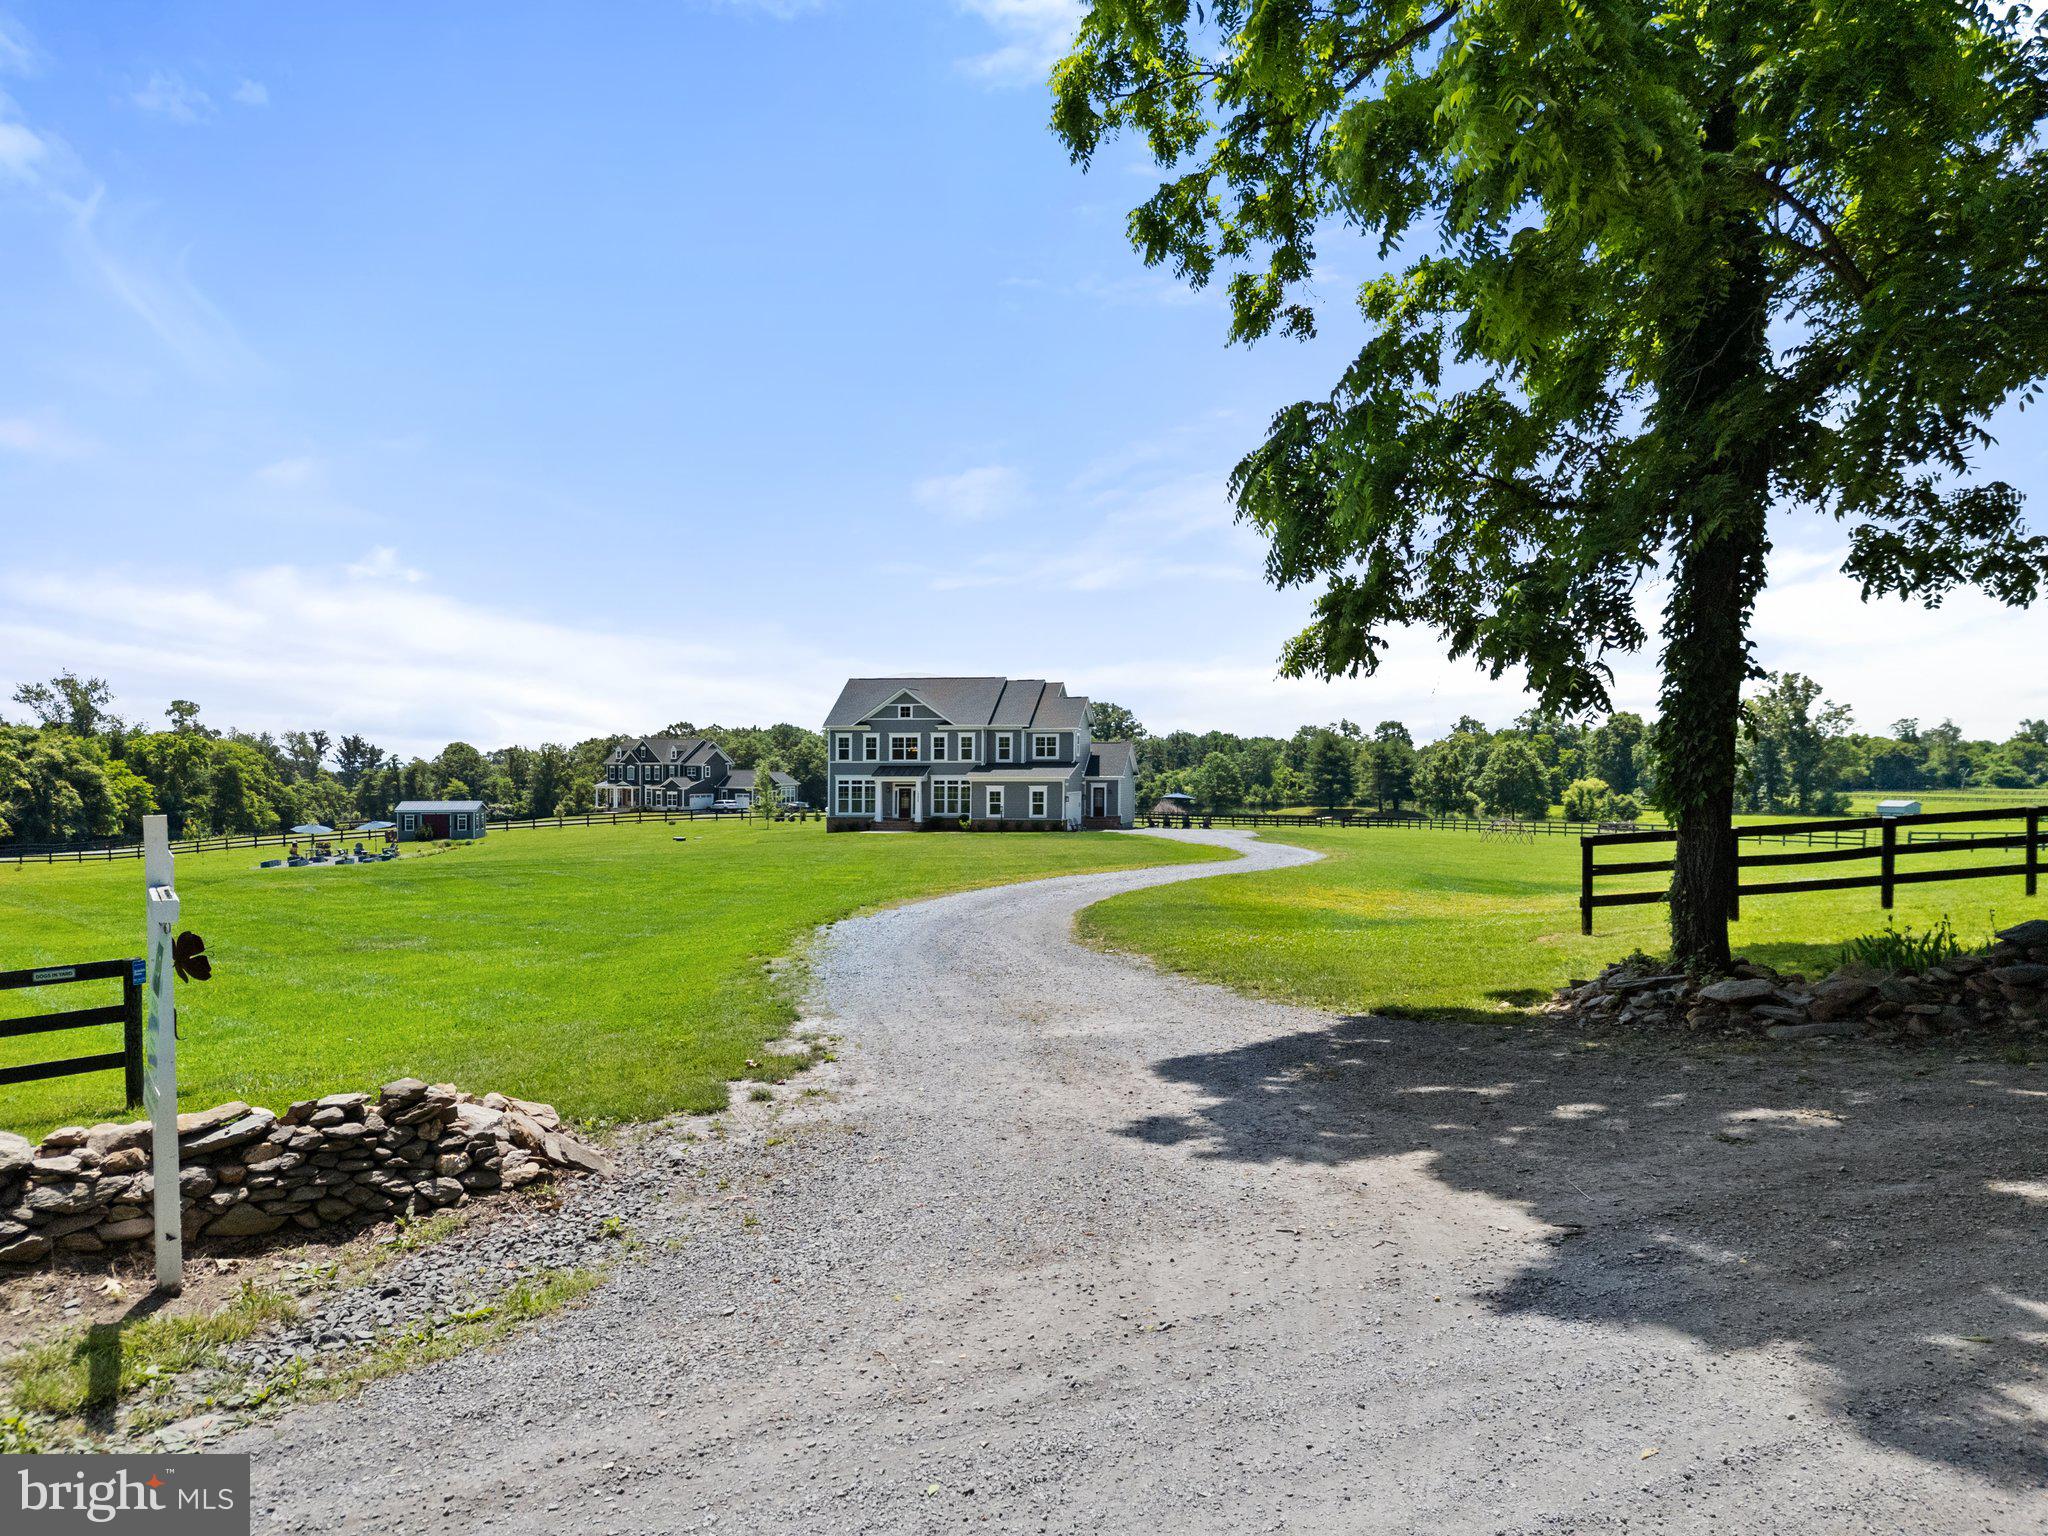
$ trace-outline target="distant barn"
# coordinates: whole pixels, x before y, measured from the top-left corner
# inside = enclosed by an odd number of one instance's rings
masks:
[[[431,841],[478,839],[486,835],[486,803],[480,800],[411,800],[400,802],[395,809],[399,840],[404,841],[427,840]]]
[[[1888,799],[1877,802],[1876,813],[1882,817],[1897,817],[1917,815],[1921,813],[1922,807],[1920,801],[1908,799]]]

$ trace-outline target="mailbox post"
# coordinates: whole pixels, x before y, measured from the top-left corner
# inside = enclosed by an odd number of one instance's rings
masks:
[[[148,1005],[144,1055],[144,1097],[152,1124],[156,1284],[159,1291],[173,1295],[182,1290],[182,1234],[179,1143],[177,1119],[174,935],[181,905],[174,884],[166,816],[144,817],[143,842],[146,901],[145,955],[147,959]]]

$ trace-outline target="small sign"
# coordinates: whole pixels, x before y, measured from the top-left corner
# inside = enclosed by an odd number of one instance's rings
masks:
[[[33,983],[57,982],[75,979],[75,967],[58,967],[37,970],[33,972],[32,979]]]
[[[141,958],[137,958],[132,961],[132,969],[131,973],[133,985],[139,988],[146,985],[146,961]]]

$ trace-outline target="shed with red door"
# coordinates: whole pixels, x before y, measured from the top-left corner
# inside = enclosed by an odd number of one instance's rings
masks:
[[[477,800],[407,800],[394,807],[400,841],[432,841],[477,839],[485,835],[487,818],[485,801]]]

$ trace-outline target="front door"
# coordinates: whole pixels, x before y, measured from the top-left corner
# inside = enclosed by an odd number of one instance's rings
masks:
[[[901,820],[909,820],[913,819],[914,786],[901,786],[896,791],[897,802],[896,817]]]
[[[1091,803],[1091,816],[1098,818],[1106,817],[1109,813],[1107,807],[1109,786],[1102,784],[1090,785]]]

